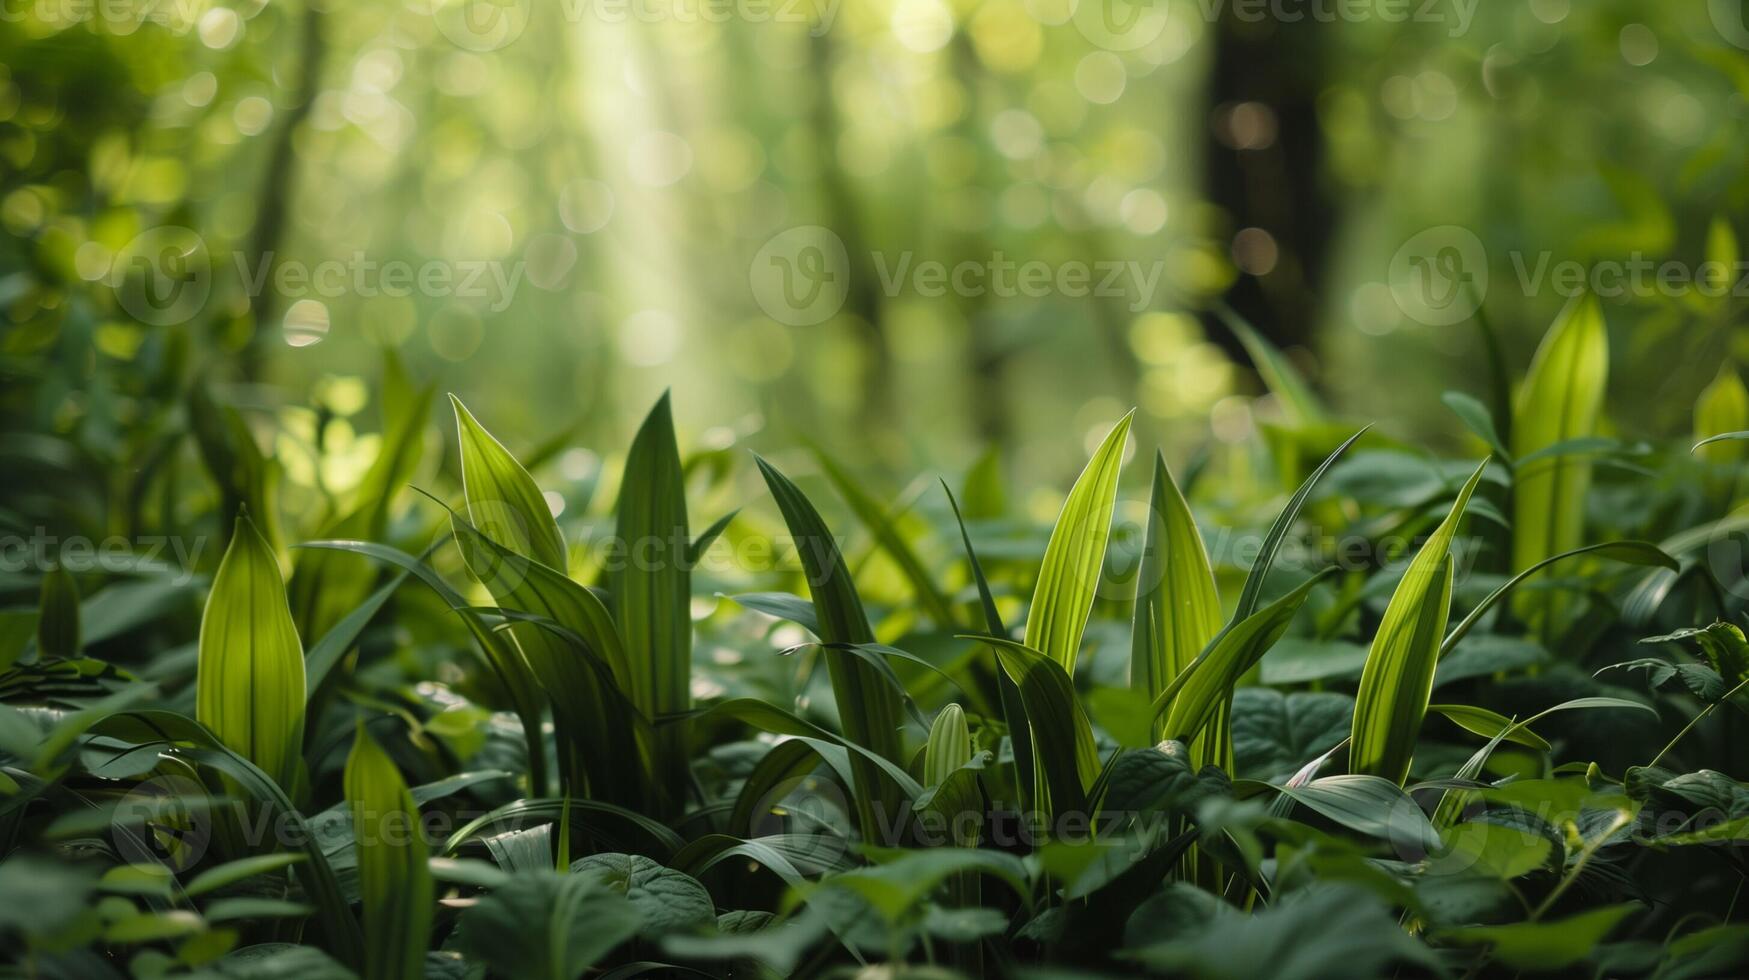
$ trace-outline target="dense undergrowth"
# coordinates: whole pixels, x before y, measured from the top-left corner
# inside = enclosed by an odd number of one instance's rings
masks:
[[[681,452],[665,396],[613,466],[577,473],[520,433],[492,432],[457,400],[442,452],[425,443],[442,406],[390,362],[376,391],[375,461],[345,490],[287,503],[253,420],[202,386],[164,413],[139,465],[105,474],[97,526],[127,542],[106,561],[68,536],[9,573],[0,625],[0,929],[11,972],[37,976],[413,977],[748,976],[1161,973],[1208,977],[1737,975],[1749,964],[1749,929],[1738,910],[1749,821],[1744,752],[1745,449],[1749,396],[1730,367],[1696,401],[1696,431],[1656,446],[1623,440],[1605,410],[1607,338],[1597,304],[1579,300],[1552,327],[1517,389],[1446,394],[1458,458],[1441,458],[1331,414],[1279,354],[1237,323],[1278,410],[1249,446],[1174,470],[1116,422],[1046,528],[1020,517],[992,456],[945,482],[928,475],[894,497],[864,484],[853,447],[804,447],[757,459],[736,446]],[[43,483],[36,497],[85,492]],[[34,517],[3,515],[27,536]]]

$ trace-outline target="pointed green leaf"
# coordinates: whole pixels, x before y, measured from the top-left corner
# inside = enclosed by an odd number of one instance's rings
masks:
[[[1094,454],[1067,497],[1048,543],[1028,614],[1024,644],[1047,655],[1073,677],[1080,644],[1101,577],[1127,435],[1134,415],[1133,410],[1116,424]]]
[[[1491,460],[1484,460],[1459,492],[1448,515],[1432,533],[1410,563],[1387,606],[1371,646],[1357,694],[1350,752],[1350,771],[1375,775],[1401,783],[1405,779],[1431,692],[1434,673],[1447,625],[1454,574],[1451,547],[1467,504]]]
[[[1592,464],[1581,458],[1558,455],[1527,466],[1521,462],[1531,454],[1563,442],[1596,435],[1608,369],[1608,341],[1601,309],[1594,296],[1576,297],[1558,317],[1536,353],[1515,405],[1511,449],[1521,464],[1515,476],[1513,503],[1513,570],[1522,571],[1542,560],[1580,546],[1583,529],[1584,505]],[[1526,605],[1540,611],[1540,629],[1545,642],[1553,640],[1553,632],[1560,627],[1566,598],[1556,595]]]
[[[1213,573],[1200,531],[1161,454],[1157,452],[1144,550],[1139,571],[1132,635],[1131,686],[1153,702],[1173,679],[1190,665],[1221,629],[1221,608]],[[1198,760],[1230,768],[1230,727],[1217,719],[1217,731]],[[1164,737],[1163,723],[1153,727],[1154,742]]]
[[[568,568],[564,541],[542,492],[522,465],[474,417],[455,395],[450,396],[457,422],[464,492],[470,522],[491,540],[517,554],[526,556],[561,573]]]
[[[433,917],[434,889],[428,866],[429,852],[416,804],[395,764],[361,725],[345,767],[344,788],[353,821],[365,939],[365,980],[415,980],[424,976],[423,963]]]
[[[196,718],[225,745],[266,772],[289,792],[295,785],[303,739],[305,679],[303,653],[292,618],[278,562],[271,548],[247,518],[239,518],[213,582],[200,627],[196,689]]]
[[[672,420],[669,396],[664,393],[642,425],[628,453],[617,509],[617,531],[624,554],[624,569],[614,577],[614,593],[628,661],[629,694],[633,703],[650,718],[687,711],[690,706],[692,632],[691,613],[690,535],[685,498],[685,482]],[[655,762],[661,794],[669,809],[677,809],[686,797],[688,727],[683,722],[666,726],[656,733]]]
[[[816,612],[820,637],[828,643],[867,644],[876,640],[849,572],[829,530],[811,503],[792,482],[763,459],[755,459],[783,515],[800,558]],[[881,681],[873,666],[844,651],[830,650],[824,653],[845,738],[888,762],[900,758],[901,707],[897,695]],[[855,794],[859,825],[866,839],[876,842],[897,813],[901,797],[898,785],[883,768],[862,755],[850,761],[856,778]]]

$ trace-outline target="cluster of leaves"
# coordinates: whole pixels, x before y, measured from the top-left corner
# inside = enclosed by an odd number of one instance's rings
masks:
[[[38,976],[441,976],[826,975],[863,968],[912,975],[1141,970],[1200,977],[1581,972],[1669,977],[1731,974],[1749,965],[1749,927],[1734,920],[1749,809],[1733,727],[1749,678],[1740,551],[1749,396],[1729,371],[1698,400],[1701,447],[1660,450],[1605,435],[1606,332],[1598,306],[1581,299],[1553,325],[1508,411],[1456,392],[1445,399],[1488,457],[1443,461],[1331,416],[1284,358],[1241,322],[1234,324],[1284,412],[1262,435],[1281,487],[1240,505],[1203,469],[1177,479],[1158,453],[1136,527],[1118,520],[1129,418],[1099,443],[1046,536],[1011,518],[992,464],[889,506],[823,447],[808,454],[866,538],[836,535],[804,490],[771,461],[754,460],[782,524],[732,511],[694,532],[687,495],[727,472],[720,452],[682,456],[665,396],[625,454],[610,538],[571,545],[536,477],[546,452],[520,461],[456,400],[447,500],[396,492],[419,474],[432,394],[390,371],[378,460],[298,547],[285,549],[272,469],[239,412],[202,396],[190,416],[228,540],[210,578],[45,572],[34,600],[0,617],[0,928],[16,970]],[[749,580],[703,569],[713,546],[781,541],[794,591],[743,592],[712,608],[692,579]],[[1191,499],[1236,516],[1214,552]]]

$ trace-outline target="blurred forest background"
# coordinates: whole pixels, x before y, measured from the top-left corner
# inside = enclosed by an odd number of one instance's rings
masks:
[[[1749,30],[1738,2],[1343,0],[441,0],[211,3],[204,0],[0,0],[0,463],[53,510],[78,497],[42,474],[86,461],[118,482],[141,480],[162,441],[143,434],[192,423],[185,392],[200,379],[252,418],[291,485],[354,482],[373,452],[371,407],[384,352],[466,400],[494,430],[548,448],[567,478],[587,479],[617,454],[658,392],[672,387],[683,444],[711,447],[816,438],[893,473],[961,472],[991,446],[1021,486],[1065,485],[1097,435],[1133,404],[1139,446],[1163,445],[1176,463],[1212,447],[1250,445],[1258,422],[1277,412],[1241,342],[1209,309],[1222,299],[1286,351],[1336,414],[1454,449],[1465,437],[1437,396],[1447,388],[1487,396],[1489,363],[1475,317],[1416,307],[1427,282],[1475,292],[1515,374],[1568,296],[1542,270],[1564,262],[1736,263],[1749,189]],[[1687,432],[1693,396],[1749,344],[1737,326],[1745,298],[1658,287],[1609,296],[1612,424],[1626,436]],[[981,286],[930,288],[920,264],[978,269]],[[792,316],[776,306],[811,273],[828,301]],[[1046,269],[1044,288],[998,289],[1003,261]],[[1114,289],[1063,287],[1078,264]]]

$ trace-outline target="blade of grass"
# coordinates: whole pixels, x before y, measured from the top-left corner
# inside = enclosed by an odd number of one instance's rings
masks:
[[[613,590],[628,661],[628,692],[633,702],[649,718],[689,710],[692,637],[691,609],[690,536],[685,497],[685,482],[672,420],[669,395],[665,393],[652,409],[634,439],[626,463],[617,506],[617,533],[625,550],[625,569],[615,576]],[[665,726],[656,735],[653,760],[662,814],[677,814],[686,799],[688,767],[688,726],[682,722]]]
[[[817,615],[820,638],[828,643],[868,644],[876,639],[842,557],[827,526],[803,493],[774,467],[756,455],[755,460],[785,520],[799,555]],[[846,741],[889,763],[900,758],[902,714],[897,696],[882,683],[872,666],[843,651],[828,650],[824,654]],[[867,841],[885,844],[883,833],[901,810],[901,784],[866,754],[852,760],[858,826]]]
[[[1404,783],[1430,696],[1434,674],[1449,615],[1454,572],[1451,548],[1467,504],[1492,458],[1480,465],[1459,492],[1450,511],[1412,559],[1387,606],[1371,646],[1358,689],[1351,733],[1350,772],[1374,775]]]
[[[1192,663],[1176,675],[1155,700],[1153,712],[1167,711],[1163,729],[1167,737],[1191,744],[1231,698],[1232,689],[1242,675],[1260,661],[1284,633],[1314,587],[1335,571],[1326,568],[1260,611],[1218,635]]]
[[[1034,777],[1033,751],[1029,725],[1019,687],[999,665],[996,673],[1001,706],[1013,753],[1016,790],[1022,809],[1030,809]],[[977,588],[985,622],[985,635],[1005,638],[1009,635],[1003,623],[981,564],[977,556],[958,503],[944,479],[941,485],[948,498],[961,533],[963,548]]]
[[[1188,506],[1167,468],[1163,454],[1156,453],[1147,529],[1138,579],[1132,634],[1131,686],[1153,701],[1179,673],[1186,669],[1222,629],[1221,606],[1205,545]],[[1231,768],[1230,729],[1218,719],[1215,734],[1204,746],[1210,751],[1197,761]],[[1156,723],[1153,732],[1155,742],[1164,737],[1163,723]]]
[[[1047,546],[1028,613],[1024,644],[1054,660],[1072,678],[1080,644],[1100,580],[1116,498],[1118,476],[1129,429],[1135,412],[1130,411],[1112,429],[1095,452],[1066,499]]]
[[[428,866],[429,852],[416,805],[397,767],[360,723],[344,772],[344,792],[351,811],[357,851],[358,876],[365,937],[365,980],[415,980],[424,976],[424,960],[433,918],[434,887]]]
[[[1521,461],[1537,451],[1562,442],[1595,435],[1607,377],[1608,343],[1601,309],[1594,296],[1575,297],[1558,317],[1537,350],[1515,406],[1511,434],[1513,456]],[[1513,570],[1522,571],[1547,558],[1578,547],[1582,536],[1585,498],[1592,464],[1582,459],[1560,457],[1516,474],[1513,490]],[[1563,624],[1567,602],[1563,596],[1547,596],[1523,603],[1528,616],[1534,619],[1545,645],[1554,650],[1553,640]]]

